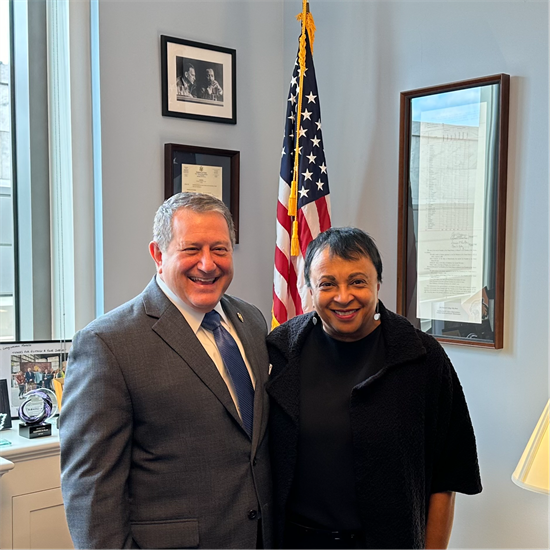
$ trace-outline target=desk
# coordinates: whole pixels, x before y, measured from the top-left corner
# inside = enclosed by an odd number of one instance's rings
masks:
[[[52,419],[52,435],[34,439],[28,439],[18,435],[19,422],[15,422],[12,429],[0,431],[0,439],[8,439],[12,445],[0,446],[0,549],[20,548],[31,549],[46,548],[69,549],[73,548],[66,521],[60,486],[60,466],[59,459],[60,451],[58,431],[55,425],[55,419]]]

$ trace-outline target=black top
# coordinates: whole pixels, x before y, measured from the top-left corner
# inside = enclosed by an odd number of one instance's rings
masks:
[[[384,350],[380,327],[359,341],[345,342],[333,339],[322,329],[322,325],[319,321],[305,340],[300,363],[301,382],[300,429],[296,470],[287,510],[291,515],[298,516],[301,522],[329,529],[361,530],[361,525],[356,498],[351,428],[350,423],[350,397],[354,387],[378,371],[383,364]]]
[[[350,405],[350,422],[352,431],[356,496],[367,549],[425,548],[426,520],[431,494],[448,490],[474,495],[482,490],[474,433],[463,391],[454,368],[441,345],[435,338],[413,327],[406,318],[389,311],[380,300],[381,330],[385,353],[381,369],[353,390]],[[296,478],[300,418],[301,366],[304,344],[314,327],[313,312],[297,316],[276,328],[266,337],[272,369],[266,389],[270,397],[269,438],[273,476],[273,515],[275,531],[275,549],[284,545],[285,517],[291,488]]]

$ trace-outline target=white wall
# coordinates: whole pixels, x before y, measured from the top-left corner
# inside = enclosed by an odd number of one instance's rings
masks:
[[[109,310],[139,293],[154,274],[154,264],[148,252],[154,214],[164,197],[163,145],[167,142],[240,151],[240,242],[235,253],[235,278],[229,291],[257,304],[266,314],[270,312],[274,250],[268,251],[275,239],[274,206],[276,202],[285,99],[280,92],[283,78],[282,41],[282,4],[278,2],[147,1],[101,0],[99,8],[102,120],[105,310]],[[160,34],[237,49],[237,125],[231,125],[161,116]]]
[[[548,398],[548,286],[548,219],[548,2],[393,2],[310,2],[317,28],[314,57],[323,117],[323,133],[331,191],[334,225],[356,225],[371,233],[381,249],[385,271],[381,297],[393,310],[396,298],[398,185],[399,95],[402,91],[500,73],[511,74],[510,136],[508,178],[505,323],[505,349],[494,351],[445,345],[463,384],[476,431],[484,492],[478,496],[459,495],[451,546],[469,548],[548,548],[548,498],[520,489],[509,478]],[[301,2],[285,3],[285,66],[289,66],[296,54],[294,14],[301,10]]]
[[[463,383],[477,435],[484,492],[474,497],[459,496],[451,546],[458,548],[548,548],[548,498],[517,488],[509,478],[548,397],[548,3],[515,1],[452,2],[336,1],[310,0],[317,27],[314,56],[323,116],[323,132],[330,180],[334,225],[357,225],[373,234],[385,260],[382,299],[392,309],[396,305],[399,92],[406,90],[504,72],[512,75],[511,90],[506,266],[505,349],[495,351],[445,346]],[[163,198],[163,143],[172,142],[241,150],[241,242],[235,253],[236,275],[230,291],[257,304],[270,317],[275,207],[285,101],[300,28],[294,17],[301,9],[301,1],[197,2],[139,2],[100,0],[100,24],[105,254],[105,302],[107,311],[138,293],[155,271],[147,252],[153,214]],[[159,34],[237,48],[238,122],[236,126],[161,117]]]

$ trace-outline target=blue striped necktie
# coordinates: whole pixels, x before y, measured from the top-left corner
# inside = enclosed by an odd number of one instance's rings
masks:
[[[250,437],[252,432],[254,400],[254,389],[247,369],[237,344],[232,336],[221,324],[221,315],[213,309],[204,316],[201,326],[213,333],[215,341],[224,363],[233,383],[237,396],[242,422]]]

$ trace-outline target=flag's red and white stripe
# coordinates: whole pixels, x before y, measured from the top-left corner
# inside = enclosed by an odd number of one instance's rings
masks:
[[[280,177],[278,202],[277,207],[276,240],[273,293],[273,315],[276,326],[300,314],[311,311],[312,307],[311,296],[305,282],[303,265],[308,244],[320,233],[331,227],[330,206],[330,195],[324,196],[298,210],[298,219],[300,250],[299,256],[291,257],[290,251],[291,235],[291,219],[288,215],[288,200],[290,193],[290,185]]]

